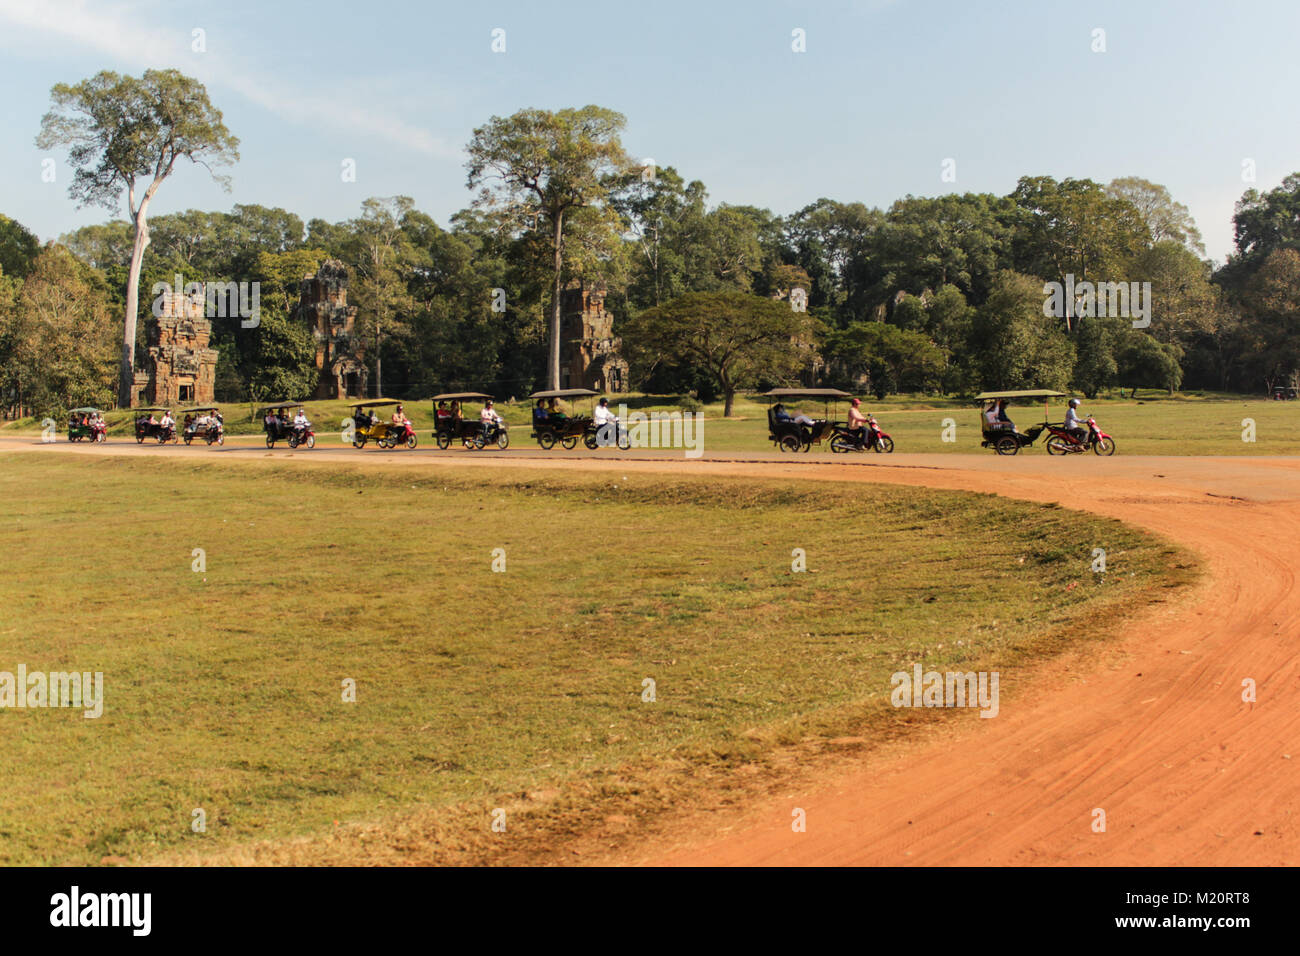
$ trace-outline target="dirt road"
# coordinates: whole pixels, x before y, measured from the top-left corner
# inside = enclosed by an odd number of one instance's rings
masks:
[[[1174,606],[1161,606],[1127,625],[1117,649],[1124,654],[1122,667],[1044,668],[1033,689],[1004,704],[997,719],[964,721],[915,742],[873,753],[851,768],[816,775],[796,790],[726,816],[684,813],[667,827],[668,838],[618,862],[665,864],[879,864],[1294,865],[1300,862],[1300,602],[1294,568],[1300,531],[1300,460],[1253,458],[1050,458],[1039,453],[1016,456],[816,456],[730,455],[694,460],[660,454],[556,453],[383,452],[323,449],[294,453],[253,448],[153,448],[118,442],[101,448],[0,438],[0,452],[151,455],[228,461],[277,459],[307,466],[341,461],[405,468],[543,468],[899,483],[980,491],[1088,510],[1158,532],[1197,553],[1207,567],[1206,583]],[[806,811],[807,832],[791,832],[794,807]],[[1105,810],[1106,832],[1093,832],[1094,810]],[[1244,680],[1254,681],[1257,702],[1243,702]]]

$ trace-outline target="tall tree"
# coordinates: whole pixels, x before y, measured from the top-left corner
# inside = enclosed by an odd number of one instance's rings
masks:
[[[560,387],[561,299],[564,277],[564,245],[568,220],[579,209],[609,205],[613,193],[627,184],[632,165],[619,140],[626,119],[618,112],[591,105],[578,109],[547,110],[525,109],[505,118],[495,116],[475,130],[468,148],[468,188],[481,190],[474,200],[475,206],[504,211],[516,218],[521,231],[529,221],[544,221],[549,230],[553,274],[548,372],[551,389]]]
[[[114,209],[125,188],[134,235],[127,290],[118,394],[119,404],[128,408],[132,401],[139,279],[144,251],[149,241],[147,210],[162,182],[170,176],[181,156],[207,168],[217,182],[228,188],[228,179],[213,172],[212,167],[237,161],[238,139],[229,132],[201,83],[175,70],[147,70],[140,79],[106,71],[75,85],[57,84],[51,90],[52,109],[44,115],[36,144],[43,149],[69,146],[69,162],[76,171],[68,193],[82,206],[97,204]]]
[[[794,312],[788,303],[732,291],[712,293],[689,293],[659,307],[644,312],[625,323],[622,335],[625,350],[646,375],[658,361],[670,361],[689,365],[715,380],[724,398],[724,416],[731,416],[736,389],[756,383],[761,377],[778,381],[795,375],[807,360],[810,331],[807,314]]]
[[[1106,194],[1112,198],[1127,201],[1136,208],[1148,230],[1148,241],[1152,244],[1168,240],[1184,245],[1195,254],[1203,256],[1206,250],[1200,233],[1188,208],[1173,199],[1167,187],[1136,176],[1115,178],[1105,188]]]

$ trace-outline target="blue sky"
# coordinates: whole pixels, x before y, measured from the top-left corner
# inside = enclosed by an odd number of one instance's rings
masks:
[[[870,0],[615,3],[606,2],[222,2],[139,0],[0,0],[0,77],[5,93],[0,209],[46,239],[111,215],[103,209],[77,210],[66,190],[70,175],[58,153],[56,183],[44,183],[35,138],[53,83],[78,81],[104,68],[137,74],[149,67],[175,67],[202,80],[242,145],[230,195],[215,187],[200,168],[184,168],[161,188],[152,210],[227,209],[236,202],[274,205],[334,221],[355,216],[365,197],[407,194],[440,222],[468,203],[462,151],[475,125],[523,107],[557,108],[597,103],[627,115],[627,150],[705,182],[712,202],[750,203],[788,214],[822,196],[884,207],[901,196],[973,191],[1009,192],[1021,174],[1086,177],[1102,181],[1135,174],[1164,184],[1193,211],[1212,258],[1230,251],[1232,206],[1249,184],[1267,190],[1300,167],[1300,132],[1291,102],[1300,83],[1300,59],[1294,53],[1300,6],[1292,0],[1222,3],[1128,0],[1121,2]],[[356,160],[357,182],[341,182],[341,162]],[[506,53],[491,52],[495,28],[505,29]],[[806,31],[806,53],[791,51],[794,29]],[[956,182],[941,181],[942,163],[956,162]],[[205,31],[206,52],[192,50],[194,29]],[[1245,160],[1254,162],[1256,182],[1242,182]],[[1092,52],[1097,28],[1105,31],[1105,52]]]

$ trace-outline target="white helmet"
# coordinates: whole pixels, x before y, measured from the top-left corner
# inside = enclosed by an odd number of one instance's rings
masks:
[[[1071,398],[1069,401],[1069,407],[1073,408],[1077,408],[1080,404],[1080,400],[1076,398]]]

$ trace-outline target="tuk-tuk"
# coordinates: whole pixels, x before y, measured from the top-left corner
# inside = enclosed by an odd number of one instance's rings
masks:
[[[289,411],[304,408],[304,402],[288,401],[263,407],[259,413],[262,417],[267,448],[274,448],[276,441],[285,441],[292,450],[302,445],[314,449],[315,439],[314,433],[309,422],[306,426],[295,426]]]
[[[208,446],[215,444],[224,445],[224,420],[217,406],[195,406],[180,410],[182,416],[182,427],[181,436],[185,444],[189,445],[196,438],[204,440]]]
[[[775,388],[764,394],[771,400],[768,411],[769,439],[783,452],[809,451],[812,444],[819,444],[833,435],[837,424],[832,418],[830,407],[833,401],[838,412],[838,401],[853,397],[848,392],[831,388]],[[785,410],[783,400],[820,399],[824,404],[824,418],[813,420],[812,424],[799,423],[790,418],[780,418],[777,409]]]
[[[1020,449],[1033,444],[1047,426],[1049,417],[1047,399],[1055,397],[1064,397],[1065,393],[1053,390],[1038,389],[986,392],[978,393],[974,399],[980,409],[981,447],[992,447],[999,455],[1016,455]],[[1044,404],[1044,421],[1021,432],[1007,419],[993,422],[988,421],[989,413],[1002,409],[1002,403],[1020,399],[1042,399]]]
[[[69,410],[68,437],[69,442],[76,442],[87,440],[97,443],[104,443],[106,439],[106,426],[102,419],[102,412],[96,407],[80,407]]]
[[[353,430],[353,446],[362,449],[368,441],[373,441],[382,448],[394,448],[400,443],[411,449],[417,448],[418,440],[413,428],[408,425],[399,426],[381,419],[370,410],[378,408],[385,408],[403,405],[401,400],[376,399],[351,403]]]
[[[543,450],[550,450],[557,442],[566,450],[574,449],[594,426],[593,415],[568,416],[558,409],[557,402],[561,400],[591,399],[600,393],[586,388],[572,388],[534,392],[530,397],[534,404],[532,411],[532,429],[530,434]]]
[[[504,423],[491,425],[485,436],[480,417],[468,417],[463,413],[464,402],[488,402],[493,400],[493,396],[485,393],[464,392],[439,394],[433,397],[435,420],[435,430],[433,434],[437,447],[444,450],[454,442],[460,441],[466,449],[479,449],[492,444],[503,451],[509,444],[508,429]]]
[[[160,445],[170,441],[177,441],[178,437],[174,426],[164,426],[159,422],[151,422],[150,418],[156,413],[162,413],[169,412],[170,408],[159,406],[151,406],[132,409],[136,414],[134,425],[135,429],[135,436],[138,443],[143,443],[146,438],[155,438]]]

